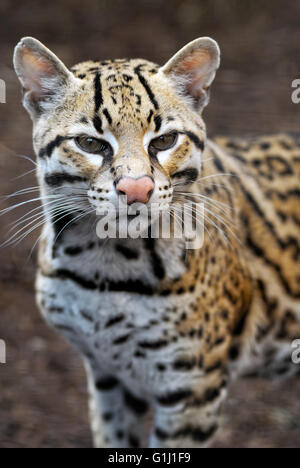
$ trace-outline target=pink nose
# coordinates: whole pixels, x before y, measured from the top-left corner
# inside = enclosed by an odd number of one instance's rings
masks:
[[[116,189],[119,195],[127,195],[127,202],[129,205],[135,203],[142,203],[146,204],[149,200],[152,193],[154,189],[154,183],[151,178],[147,176],[143,176],[143,177],[136,179],[125,177],[120,180],[116,187]]]

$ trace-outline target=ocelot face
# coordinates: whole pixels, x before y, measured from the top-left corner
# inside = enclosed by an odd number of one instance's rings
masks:
[[[200,38],[186,46],[162,67],[141,59],[81,63],[69,71],[58,58],[35,39],[25,38],[18,45],[15,52],[15,68],[24,89],[24,105],[31,115],[34,126],[34,145],[38,158],[38,174],[43,194],[57,194],[73,199],[85,197],[91,209],[100,211],[114,205],[118,213],[127,212],[127,207],[140,206],[149,208],[154,206],[158,213],[162,210],[167,210],[175,200],[174,195],[178,187],[186,189],[199,178],[206,133],[201,114],[204,107],[208,102],[209,90],[219,64],[219,50],[217,44],[210,38]]]

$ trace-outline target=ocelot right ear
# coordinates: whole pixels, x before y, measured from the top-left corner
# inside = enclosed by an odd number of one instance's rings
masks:
[[[182,97],[186,96],[195,110],[201,111],[209,103],[209,90],[220,64],[220,50],[218,44],[212,39],[208,37],[203,37],[195,40],[185,46],[170,59],[160,70],[163,73],[172,81],[175,88]]]
[[[26,37],[21,40],[15,49],[14,56],[14,65],[16,73],[22,85],[24,92],[23,104],[33,119],[47,111],[60,102],[71,83],[76,82],[76,78],[72,74],[66,67],[53,53],[37,40],[30,37]]]

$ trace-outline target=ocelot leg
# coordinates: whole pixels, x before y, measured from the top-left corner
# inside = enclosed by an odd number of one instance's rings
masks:
[[[100,448],[120,448],[139,447],[142,443],[141,439],[145,431],[145,421],[148,410],[148,406],[147,402],[135,396],[128,390],[114,377],[97,370],[91,370],[90,366],[86,364],[88,380],[88,385],[90,397],[89,401],[91,425],[95,447]]]
[[[150,448],[199,448],[208,446],[212,441],[215,434],[218,428],[219,416],[221,405],[226,395],[226,384],[224,379],[217,386],[206,386],[204,382],[199,382],[194,391],[188,390],[188,386],[184,389],[171,393],[167,394],[159,399],[155,407],[155,412],[154,425],[150,440]]]

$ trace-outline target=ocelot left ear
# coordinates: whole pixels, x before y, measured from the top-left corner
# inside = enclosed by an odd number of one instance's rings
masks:
[[[61,99],[64,97],[66,90],[70,88],[77,80],[66,67],[53,53],[37,40],[30,37],[26,37],[21,40],[15,49],[14,58],[14,64],[15,70],[24,90],[24,97],[23,102],[24,106],[31,116],[35,118],[51,109],[55,106],[61,103]]]
[[[204,37],[195,40],[188,44],[172,57],[160,70],[172,81],[175,88],[181,96],[188,97],[195,110],[201,111],[209,102],[209,90],[220,64],[220,50],[218,44],[212,38]]]

